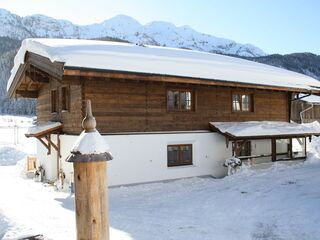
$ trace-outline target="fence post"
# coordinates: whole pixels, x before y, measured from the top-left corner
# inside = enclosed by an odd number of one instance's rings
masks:
[[[90,99],[87,101],[86,116],[82,122],[83,131],[77,140],[66,161],[73,162],[74,172],[75,201],[76,215],[77,239],[104,240],[109,240],[108,198],[107,169],[107,161],[112,160],[112,156],[107,145],[102,137],[96,129],[96,123],[95,119],[92,115]]]

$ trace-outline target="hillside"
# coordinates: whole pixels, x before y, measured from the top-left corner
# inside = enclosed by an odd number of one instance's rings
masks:
[[[247,59],[274,66],[279,67],[310,76],[319,80],[320,80],[320,56],[310,53],[292,53],[294,54],[282,55],[276,54],[265,56],[259,57],[247,58]]]

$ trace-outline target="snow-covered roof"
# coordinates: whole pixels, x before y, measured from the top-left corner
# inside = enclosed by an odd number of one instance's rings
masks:
[[[269,121],[249,121],[247,122],[210,122],[211,126],[223,134],[227,135],[234,138],[241,137],[256,137],[273,136],[306,135],[320,135],[320,123],[316,121],[312,123],[301,124],[285,122]]]
[[[62,128],[62,124],[59,122],[48,122],[46,123],[38,124],[27,129],[29,130],[24,134],[28,137],[31,137],[36,136],[49,132],[57,130],[61,128]]]
[[[64,62],[65,67],[83,68],[144,73],[156,74],[204,79],[217,81],[221,81],[288,88],[293,88],[309,90],[319,90],[320,86],[320,82],[308,76],[290,71],[255,62],[222,55],[188,50],[171,48],[152,46],[139,46],[134,44],[114,42],[87,40],[63,39],[27,39],[22,42],[22,45],[15,58],[14,65],[11,76],[8,82],[7,89],[9,89],[20,65],[24,63],[24,58],[27,51],[40,55],[49,59],[53,62]]]
[[[320,96],[315,95],[312,95],[305,97],[300,100],[302,100],[309,103],[316,104],[316,105],[320,104]]]

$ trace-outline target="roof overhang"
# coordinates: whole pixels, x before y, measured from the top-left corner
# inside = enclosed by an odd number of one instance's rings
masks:
[[[281,91],[301,93],[311,93],[320,94],[320,84],[317,80],[307,76],[271,66],[242,59],[215,54],[171,48],[148,46],[138,46],[134,44],[87,40],[67,39],[25,39],[15,58],[15,62],[7,89],[10,96],[35,96],[42,84],[33,84],[38,80],[50,78],[62,80],[63,76],[79,76],[123,79],[193,84],[199,84],[222,87],[232,87]],[[28,70],[32,65],[36,71]],[[34,92],[30,91],[35,86]],[[38,76],[34,78],[34,74]]]
[[[226,137],[229,140],[235,141],[240,140],[270,139],[298,138],[301,137],[309,137],[313,135],[320,136],[320,126],[319,122],[315,122],[307,124],[301,124],[285,122],[267,121],[250,121],[246,122],[210,122],[210,126],[211,130],[219,133]]]
[[[25,56],[24,64],[20,64],[14,76],[9,79],[10,85],[7,90],[10,98],[15,97],[38,98],[38,92],[42,85],[49,82],[52,77],[58,80],[62,80],[63,72],[63,63],[57,62],[51,62],[49,59],[33,53],[27,52]]]
[[[27,137],[33,137],[40,138],[45,136],[48,135],[61,132],[62,130],[63,125],[59,122],[48,122],[46,123],[40,124],[30,127],[25,135]]]
[[[144,81],[165,82],[180,83],[200,85],[205,85],[221,87],[243,88],[250,89],[255,89],[277,91],[283,91],[296,93],[315,94],[320,94],[320,90],[299,88],[288,87],[274,86],[261,84],[257,84],[247,83],[236,81],[228,81],[221,79],[214,79],[196,78],[184,76],[180,76],[164,74],[147,73],[116,70],[99,69],[80,67],[64,66],[64,75],[67,76],[93,77],[102,78],[123,79],[132,80]]]
[[[46,122],[48,123],[39,124],[35,126],[29,128],[25,136],[29,138],[29,137],[33,137],[37,138],[40,142],[46,148],[48,152],[47,153],[49,156],[51,153],[51,147],[53,147],[57,152],[58,159],[60,156],[60,141],[59,134],[62,130],[63,125],[59,122]],[[51,139],[51,134],[58,134],[57,137],[57,143],[53,142],[52,137]]]

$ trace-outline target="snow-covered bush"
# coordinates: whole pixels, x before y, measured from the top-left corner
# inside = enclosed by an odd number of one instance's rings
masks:
[[[232,156],[232,157],[225,160],[224,167],[225,165],[228,169],[228,175],[232,175],[232,174],[236,173],[236,172],[240,167],[242,165],[242,161],[238,158],[234,156]]]

